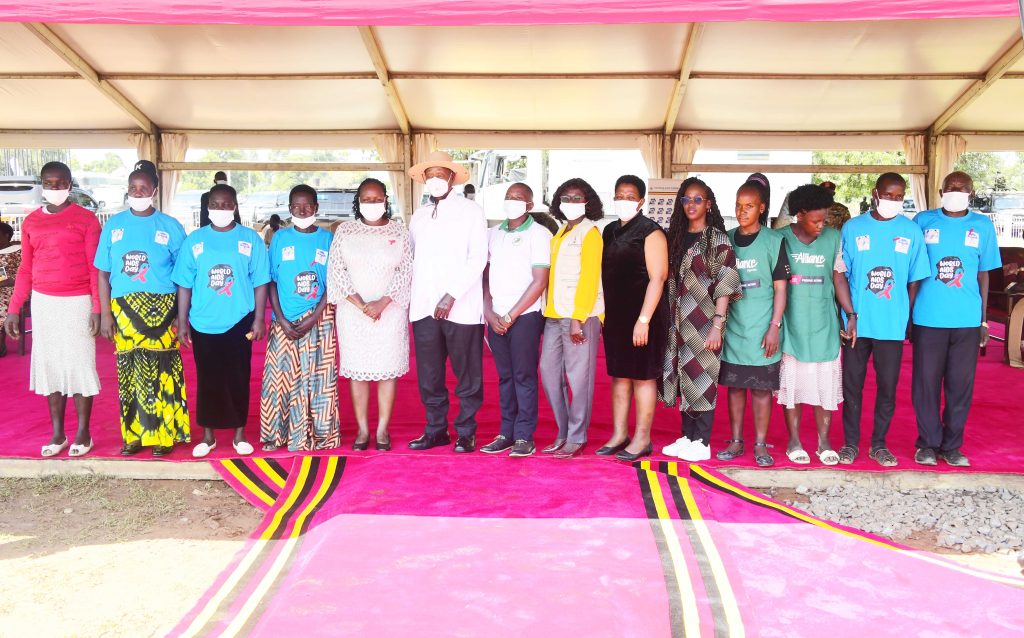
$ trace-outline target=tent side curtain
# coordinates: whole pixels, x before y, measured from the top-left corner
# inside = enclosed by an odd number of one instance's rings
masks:
[[[427,159],[430,153],[438,149],[438,140],[435,135],[428,133],[418,133],[413,135],[412,144],[412,164],[416,164]],[[414,181],[413,196],[413,201],[407,214],[411,220],[412,213],[418,206],[418,202],[421,201],[424,188],[422,184]]]
[[[664,157],[663,153],[665,136],[662,134],[645,134],[638,139],[642,156],[651,178],[661,178],[665,176]]]
[[[674,136],[672,159],[672,164],[687,164],[692,163],[696,153],[701,145],[701,141],[699,137],[693,134],[679,133]],[[688,174],[672,172],[672,177],[678,179],[685,179]]]
[[[204,0],[153,0],[128,7],[116,0],[84,0],[73,3],[32,3],[19,0],[0,0],[0,14],[8,22],[105,23],[117,23],[180,24],[185,20],[195,24],[312,25],[422,25],[571,24],[580,22],[582,15],[590,23],[637,23],[743,21],[829,21],[1003,17],[1016,16],[1017,6],[1012,0],[931,0],[925,3],[914,0],[875,0],[871,2],[851,2],[847,0],[651,0],[641,3],[624,0],[550,0],[546,2],[532,2],[528,0],[491,0],[487,2],[425,3],[420,0],[379,0],[370,4],[357,0],[327,0],[297,3],[292,0],[249,0],[244,3],[211,3]]]
[[[178,133],[162,133],[161,138],[161,162],[184,162],[188,148],[189,142],[187,135]],[[176,171],[161,171],[161,185],[163,210],[167,210],[174,199],[180,174]]]
[[[405,139],[403,135],[395,133],[374,135],[373,141],[382,161],[386,163],[402,163],[404,159],[403,145]],[[406,193],[405,182],[409,177],[405,174],[394,173],[392,180],[392,192],[390,196],[397,202],[399,209],[407,216],[411,213],[406,200]]]
[[[906,164],[919,165],[926,163],[926,154],[925,149],[926,139],[925,135],[908,135],[903,137],[903,148],[906,158]],[[927,175],[914,173],[911,177],[911,188],[917,213],[928,209],[928,203],[934,196],[929,190],[927,184]]]
[[[967,150],[967,141],[964,137],[954,134],[945,134],[937,137],[936,142],[936,155],[934,172],[931,177],[931,191],[937,199],[939,190],[945,176],[952,172],[957,161]]]

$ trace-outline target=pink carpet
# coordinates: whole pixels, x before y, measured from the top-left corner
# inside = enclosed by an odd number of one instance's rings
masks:
[[[590,458],[571,464],[547,460],[532,464],[494,463],[484,472],[471,458],[377,457],[307,457],[294,459],[284,489],[245,548],[172,632],[172,636],[429,636],[618,635],[641,636],[800,635],[863,636],[865,627],[884,627],[884,635],[1021,635],[1024,625],[1019,609],[1024,579],[986,573],[809,516],[733,483],[712,470],[672,463],[610,464]]]
[[[974,465],[966,470],[954,470],[941,463],[934,471],[970,471],[1019,473],[1024,471],[1024,438],[1019,436],[1019,418],[1012,407],[1024,389],[1024,374],[1003,364],[1003,344],[993,341],[979,363],[974,401],[963,449]],[[4,387],[6,417],[0,423],[1,457],[39,458],[39,448],[50,439],[50,427],[44,398],[28,392],[29,354],[22,357],[13,352],[0,361],[0,387]],[[98,340],[98,364],[103,390],[95,401],[92,429],[96,446],[91,456],[117,458],[120,445],[115,363],[112,343]],[[448,447],[412,454],[404,444],[422,432],[424,415],[417,389],[414,369],[400,381],[392,427],[393,451],[389,455],[443,456],[454,455]],[[906,346],[899,387],[897,411],[889,435],[890,448],[901,459],[897,469],[923,470],[912,461],[917,430],[910,398],[912,347]],[[597,388],[588,448],[589,455],[607,440],[611,431],[610,387],[602,354],[598,360]],[[497,378],[493,362],[485,349],[485,403],[479,413],[478,446],[490,441],[499,429]],[[258,403],[266,341],[255,344],[253,364],[253,387],[248,432],[253,443],[258,439]],[[679,411],[660,406],[655,417],[654,439],[656,450],[679,437]],[[777,467],[804,469],[809,466],[795,466],[785,458],[786,438],[781,408],[776,405],[769,436]],[[367,456],[378,454],[372,450],[360,453],[349,452],[355,429],[346,380],[340,382],[342,426],[342,453]],[[714,427],[712,449],[719,450],[730,436],[724,389],[721,391]],[[549,406],[542,395],[540,402],[540,421],[536,438],[539,448],[554,439],[555,429]],[[874,376],[870,369],[866,386],[862,449],[868,446],[874,398]],[[748,412],[745,436],[749,445],[746,456],[727,464],[711,459],[709,466],[755,467],[752,456],[753,426]],[[806,448],[813,453],[815,441],[812,413],[806,412],[801,437]],[[221,433],[221,443],[210,458],[226,458],[234,455],[227,433]],[[864,454],[850,469],[875,472],[881,468]],[[194,364],[189,351],[184,353],[188,390],[195,387]],[[840,413],[834,418],[831,440],[836,447],[842,444]],[[482,454],[474,454],[480,461],[536,463],[538,459],[493,459]],[[187,449],[179,449],[168,461],[193,461]],[[74,430],[74,411],[69,402],[68,414],[69,432]],[[288,458],[294,455],[285,451],[266,455],[273,458]],[[133,459],[149,460],[148,451]],[[822,468],[815,458],[810,468]],[[451,415],[455,414],[457,402],[453,401]],[[450,377],[449,387],[454,389],[454,378]],[[614,459],[600,459],[615,464]]]

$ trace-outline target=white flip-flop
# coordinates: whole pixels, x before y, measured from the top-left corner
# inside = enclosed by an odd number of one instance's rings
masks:
[[[838,465],[840,459],[838,453],[833,450],[827,450],[823,451],[817,451],[816,454],[823,465],[830,466]]]
[[[247,456],[253,454],[254,450],[253,446],[245,440],[240,443],[233,442],[232,445],[236,453],[240,455]]]
[[[795,464],[806,465],[810,463],[810,457],[804,449],[800,448],[797,449],[786,451],[787,458]]]
[[[192,451],[192,456],[195,458],[201,458],[205,457],[212,451],[216,448],[216,443],[210,445],[204,442],[201,442],[195,446]]]
[[[65,441],[61,444],[49,444],[41,447],[41,457],[50,457],[58,455],[68,447],[70,443],[69,439],[65,438]]]
[[[89,453],[93,447],[93,442],[91,438],[87,445],[75,444],[70,446],[69,453],[69,457],[80,457],[85,455]]]

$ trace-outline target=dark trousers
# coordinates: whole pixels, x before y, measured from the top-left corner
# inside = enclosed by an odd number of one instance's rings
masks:
[[[685,437],[692,441],[699,441],[705,445],[710,445],[710,440],[714,415],[714,410],[699,412],[682,412],[682,432]]]
[[[979,328],[934,328],[914,325],[913,330],[913,362],[912,401],[914,405],[919,433],[917,447],[948,452],[961,449],[963,434],[973,396],[976,367],[979,355],[980,333]],[[940,415],[943,390],[945,391],[945,406]]]
[[[246,337],[254,322],[254,313],[250,312],[234,326],[221,334],[202,333],[192,326],[191,331],[197,380],[196,397],[196,414],[198,425],[212,429],[233,429],[245,427],[249,411],[252,344]]]
[[[863,404],[863,393],[869,357],[872,361],[875,373],[877,390],[874,413],[874,422],[871,440],[871,451],[886,447],[886,436],[896,407],[896,389],[899,377],[904,344],[903,340],[881,340],[869,338],[857,338],[855,347],[843,346],[842,374],[843,380],[843,423],[845,444],[860,447],[860,427]]]
[[[456,379],[455,395],[459,398],[459,412],[453,424],[459,436],[474,436],[477,426],[475,416],[483,401],[482,346],[484,328],[482,324],[466,325],[428,317],[412,323],[413,329],[419,390],[426,412],[427,423],[424,433],[435,436],[447,432],[448,426],[449,397],[446,382],[446,360],[450,360]]]
[[[488,342],[493,355],[499,378],[499,391],[501,415],[501,432],[507,439],[532,441],[538,420],[538,368],[541,336],[544,328],[544,317],[539,311],[522,314],[503,336],[488,330]]]

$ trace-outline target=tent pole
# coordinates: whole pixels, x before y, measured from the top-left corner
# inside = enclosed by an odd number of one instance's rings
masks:
[[[412,165],[412,133],[407,133],[403,135],[403,170],[400,177],[405,196],[406,205],[402,212],[403,218],[407,225],[411,218],[412,214],[416,207],[416,203],[413,200],[414,195],[413,182],[408,173]]]

